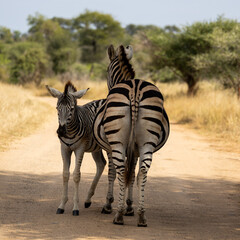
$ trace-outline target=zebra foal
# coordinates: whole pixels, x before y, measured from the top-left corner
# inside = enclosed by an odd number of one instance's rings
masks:
[[[110,63],[108,69],[108,81],[109,93],[105,102],[98,112],[94,121],[94,136],[101,147],[111,154],[112,159],[116,169],[120,189],[119,194],[118,209],[113,221],[116,224],[123,224],[123,216],[125,212],[124,206],[126,189],[128,187],[131,192],[135,174],[135,165],[139,156],[139,170],[137,180],[139,190],[138,215],[138,226],[147,227],[147,221],[145,216],[144,199],[144,194],[145,184],[147,180],[147,173],[151,165],[153,153],[160,149],[167,141],[169,134],[169,121],[163,105],[164,101],[162,94],[156,86],[148,82],[137,79],[130,79],[135,75],[132,67],[129,61],[132,56],[132,47],[125,48],[121,46],[115,51],[113,46],[109,46],[108,52]],[[127,201],[128,207],[131,207],[132,201],[131,196]]]
[[[89,190],[87,198],[85,202],[85,207],[89,207],[91,204],[91,198],[94,194],[98,182],[104,169],[106,162],[100,147],[94,139],[92,130],[94,118],[99,107],[103,104],[105,100],[101,100],[93,101],[82,106],[77,106],[77,99],[81,98],[89,89],[77,91],[71,82],[66,83],[63,93],[53,88],[46,86],[47,89],[52,96],[58,99],[57,103],[58,119],[59,125],[57,132],[61,145],[61,152],[63,163],[63,193],[61,202],[57,210],[57,214],[61,214],[64,213],[65,204],[68,202],[68,183],[70,174],[69,171],[72,152],[75,152],[75,168],[73,174],[74,187],[73,208],[73,215],[75,216],[79,215],[79,195],[78,191],[81,174],[80,169],[84,153],[85,152],[91,152],[97,168],[96,174]]]

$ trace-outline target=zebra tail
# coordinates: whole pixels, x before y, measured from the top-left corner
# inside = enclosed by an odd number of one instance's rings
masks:
[[[131,126],[131,127],[129,139],[127,150],[127,158],[125,172],[125,180],[126,186],[130,186],[129,185],[131,181],[134,170],[135,162],[135,130],[136,122],[138,114],[138,107],[136,106],[136,102],[134,98],[131,98],[130,105]]]

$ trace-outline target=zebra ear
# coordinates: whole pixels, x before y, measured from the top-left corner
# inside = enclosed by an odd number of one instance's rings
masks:
[[[131,45],[130,45],[126,47],[125,50],[126,56],[129,61],[132,57],[133,55],[133,49]]]
[[[46,87],[49,92],[53,97],[58,98],[62,95],[62,93],[56,89],[52,88],[47,85],[46,86]]]
[[[70,94],[76,98],[78,99],[85,95],[86,93],[89,89],[90,88],[88,88],[84,90],[80,90],[76,92],[69,92],[69,94]]]
[[[108,47],[108,55],[111,62],[116,56],[116,53],[112,44]]]

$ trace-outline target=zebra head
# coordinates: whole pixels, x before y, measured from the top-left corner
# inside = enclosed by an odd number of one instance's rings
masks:
[[[120,82],[132,79],[134,79],[135,75],[135,73],[132,66],[129,61],[130,61],[133,55],[133,50],[131,46],[123,47],[125,46],[121,45],[115,50],[113,46],[114,45],[110,45],[108,49],[108,55],[110,62],[107,71],[108,86],[109,90],[116,84]]]
[[[66,133],[66,127],[74,118],[76,110],[77,103],[77,99],[81,98],[86,93],[89,88],[84,90],[77,91],[73,84],[70,81],[66,83],[65,88],[63,93],[53,88],[46,85],[46,87],[49,92],[53,97],[58,98],[57,106],[56,108],[58,112],[58,117],[59,127],[57,131],[59,137],[65,137]]]

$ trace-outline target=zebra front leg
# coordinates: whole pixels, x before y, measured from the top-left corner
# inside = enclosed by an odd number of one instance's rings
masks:
[[[134,210],[132,206],[133,202],[133,187],[135,180],[135,169],[137,161],[138,158],[135,158],[134,167],[133,173],[132,174],[132,178],[128,188],[128,196],[126,202],[127,206],[125,216],[134,216]]]
[[[109,160],[108,167],[108,191],[106,199],[106,204],[103,206],[102,213],[107,214],[113,213],[112,212],[112,203],[114,202],[113,191],[114,186],[114,182],[116,178],[116,170],[112,160],[111,155],[112,154],[108,153],[108,162]]]
[[[65,145],[64,147],[61,143],[61,152],[63,163],[63,190],[61,202],[57,210],[56,214],[63,214],[64,212],[66,202],[67,204],[68,198],[68,183],[70,174],[69,171],[71,161],[71,157],[72,151],[68,148]]]
[[[75,168],[73,174],[74,187],[73,208],[73,213],[72,211],[73,216],[78,216],[79,214],[79,184],[81,176],[80,167],[81,167],[84,151],[83,151],[80,149],[79,149],[75,151],[75,158],[76,156],[75,164]]]
[[[137,179],[137,183],[139,192],[139,197],[138,216],[138,227],[147,227],[147,221],[145,216],[144,199],[144,191],[145,185],[147,181],[147,173],[151,165],[152,159],[152,153],[147,153],[149,154],[144,154],[144,158],[143,156],[141,157],[140,155],[139,171]]]
[[[92,154],[94,161],[95,161],[97,170],[93,181],[89,190],[87,198],[85,202],[85,208],[86,208],[90,207],[91,203],[91,199],[95,192],[96,187],[98,183],[103,171],[106,164],[106,161],[103,155],[102,151],[98,151],[100,152],[93,152]]]

